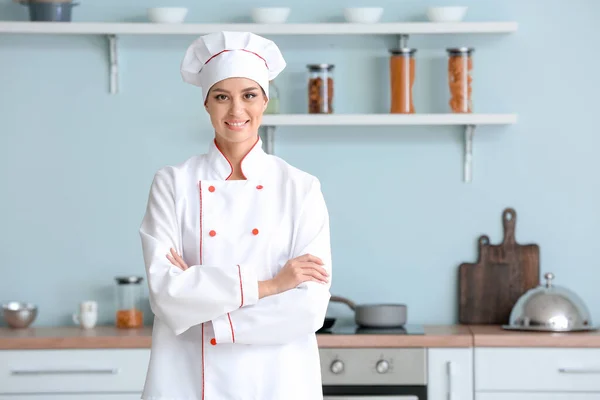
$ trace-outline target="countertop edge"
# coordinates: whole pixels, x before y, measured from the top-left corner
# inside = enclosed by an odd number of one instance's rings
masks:
[[[349,335],[316,334],[318,346],[322,348],[357,348],[361,347],[384,348],[532,348],[550,347],[559,348],[600,348],[600,331],[590,332],[557,333],[545,332],[519,332],[503,330],[500,326],[446,325],[424,325],[425,335],[395,335],[353,334]],[[137,330],[121,330],[108,326],[85,330],[75,327],[39,327],[16,331],[7,327],[0,328],[0,350],[102,349],[151,349],[152,327],[147,327]]]
[[[151,327],[146,327],[134,331],[120,330],[105,325],[88,330],[84,330],[77,327],[35,327],[18,331],[8,328],[0,328],[0,350],[86,349],[142,349],[151,347]],[[410,335],[338,334],[317,334],[317,344],[323,348],[392,347],[422,348],[426,347],[431,348],[472,347],[473,342],[471,333],[467,327],[456,325],[424,325],[424,334],[418,335]]]
[[[469,327],[473,337],[473,344],[474,348],[537,348],[600,348],[600,331],[559,333],[555,332],[515,331],[504,330],[501,326],[471,325]]]

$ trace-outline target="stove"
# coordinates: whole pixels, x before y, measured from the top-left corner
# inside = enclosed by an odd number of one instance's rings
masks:
[[[366,347],[362,348],[319,348],[322,376],[324,400],[427,400],[427,375],[426,348],[374,348]],[[323,335],[368,335],[372,334],[387,335],[424,335],[424,329],[422,325],[407,325],[397,328],[365,328],[349,323],[338,322],[329,329],[322,329],[316,333]]]
[[[424,335],[425,333],[422,325],[412,325],[408,324],[401,327],[393,328],[366,328],[353,324],[335,324],[331,329],[322,329],[316,332],[319,334],[333,334],[337,335],[364,334],[394,335]]]

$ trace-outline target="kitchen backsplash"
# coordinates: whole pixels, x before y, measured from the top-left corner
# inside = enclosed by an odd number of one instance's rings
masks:
[[[406,302],[410,323],[443,324],[457,322],[457,266],[462,262],[475,262],[477,236],[486,232],[494,244],[502,240],[501,212],[506,207],[514,207],[518,213],[517,242],[540,244],[541,271],[555,273],[555,284],[566,286],[578,293],[591,309],[594,320],[600,323],[600,268],[596,259],[600,220],[600,187],[598,183],[600,137],[595,121],[600,55],[589,46],[599,34],[600,2],[593,0],[488,0],[459,2],[469,6],[466,21],[518,21],[518,33],[497,35],[411,36],[409,46],[417,48],[414,94],[416,112],[448,112],[446,47],[474,46],[473,107],[477,113],[518,113],[518,124],[505,127],[479,127],[474,136],[473,183],[462,182],[462,129],[450,127],[332,127],[278,128],[274,152],[290,163],[319,177],[330,210],[334,267],[333,292],[360,302]],[[34,326],[72,324],[71,315],[81,300],[98,300],[100,324],[112,324],[115,310],[115,275],[145,275],[138,230],[155,170],[205,151],[213,133],[198,90],[180,81],[179,64],[192,37],[119,37],[120,94],[110,95],[106,38],[101,36],[0,35],[0,40],[0,219],[0,301],[21,300],[39,305],[39,316]],[[335,63],[335,113],[386,113],[389,106],[388,49],[398,44],[394,37],[279,37],[274,38],[282,49],[289,66],[277,80],[283,113],[306,112],[306,63]],[[136,21],[144,18],[146,8],[167,3],[126,0],[88,0],[72,11],[74,21]],[[184,0],[177,4],[191,8],[186,22],[236,22],[248,17],[253,4],[243,1],[224,1],[212,4]],[[316,22],[339,19],[343,8],[356,5],[344,0],[269,2],[292,7],[289,22]],[[381,0],[376,4],[385,7],[383,22],[421,20],[428,1]],[[26,8],[8,1],[0,5],[0,20],[27,20]],[[347,308],[334,311],[347,316]],[[434,4],[456,5],[445,0]],[[146,309],[146,323],[152,318]]]

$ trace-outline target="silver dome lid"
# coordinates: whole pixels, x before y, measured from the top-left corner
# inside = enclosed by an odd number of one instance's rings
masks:
[[[545,273],[546,283],[535,288],[529,290],[518,299],[511,312],[508,325],[503,325],[504,329],[559,332],[589,330],[596,330],[592,325],[589,310],[580,298],[573,292],[563,287],[552,285],[553,273]]]

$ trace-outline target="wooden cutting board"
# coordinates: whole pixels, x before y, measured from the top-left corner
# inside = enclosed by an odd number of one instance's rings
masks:
[[[498,245],[491,245],[487,235],[480,236],[478,242],[480,248],[477,263],[464,263],[459,266],[459,322],[465,324],[508,324],[510,313],[515,303],[526,291],[539,285],[539,246],[535,244],[522,245],[517,243],[515,237],[516,211],[510,207],[503,211],[502,218],[504,230],[503,242]]]

